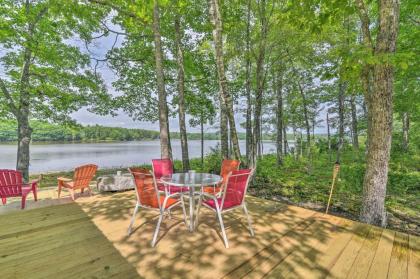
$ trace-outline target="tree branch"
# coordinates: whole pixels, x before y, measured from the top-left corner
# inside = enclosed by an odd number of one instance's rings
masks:
[[[100,5],[107,6],[113,9],[119,13],[123,14],[127,16],[135,19],[140,21],[143,25],[148,25],[148,24],[144,19],[140,17],[136,14],[132,12],[125,10],[119,6],[113,3],[111,2],[113,1],[101,0],[87,0],[88,2],[95,3]]]
[[[363,41],[365,46],[371,48],[373,51],[374,46],[371,38],[370,28],[369,30],[370,22],[368,12],[364,3],[363,0],[355,0],[355,2],[361,23],[362,32],[363,36]]]
[[[0,85],[1,91],[2,91],[4,96],[6,97],[7,103],[12,113],[17,117],[18,117],[19,112],[8,90],[4,81],[0,77]]]

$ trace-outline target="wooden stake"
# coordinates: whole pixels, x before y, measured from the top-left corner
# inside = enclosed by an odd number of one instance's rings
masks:
[[[333,176],[332,183],[330,191],[329,199],[327,205],[325,214],[328,214],[328,212],[332,196],[335,183],[336,179],[340,169],[340,165],[337,161],[334,165],[333,172]]]

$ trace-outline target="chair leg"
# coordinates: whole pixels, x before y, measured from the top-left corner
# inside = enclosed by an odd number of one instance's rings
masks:
[[[35,187],[32,192],[33,192],[34,200],[37,201],[37,190]]]
[[[199,216],[202,200],[202,196],[200,195],[198,202],[196,216],[195,224],[195,228],[199,227],[198,226]]]
[[[152,243],[152,247],[155,247],[157,238],[160,228],[160,226],[164,216],[164,213],[166,205],[168,198],[169,197],[165,197],[164,201],[160,210],[160,214],[158,222],[153,236]]]
[[[62,189],[62,186],[60,182],[58,184],[58,198],[60,198]]]
[[[218,218],[221,228],[223,238],[224,242],[226,248],[229,248],[229,246],[225,230],[222,217],[221,213],[217,204],[216,202],[216,209]]]
[[[69,188],[69,190],[71,197],[72,200],[75,201],[75,193],[73,189]]]
[[[93,194],[92,193],[92,188],[91,190],[90,186],[87,187],[89,194],[90,198]]]
[[[26,196],[28,195],[24,194],[26,195],[22,195],[21,205],[21,209],[24,209],[26,204]]]
[[[2,199],[2,204],[5,205],[6,203],[6,198],[2,198],[4,197],[0,198]]]
[[[243,210],[247,218],[249,228],[251,236],[254,236],[255,235],[252,227],[252,222],[251,218],[248,213],[248,211],[246,207],[246,205],[244,202],[243,206]]]
[[[186,212],[185,203],[183,198],[183,194],[182,193],[180,199],[183,212],[184,222],[186,226],[188,226]]]
[[[133,213],[128,229],[127,235],[130,236],[132,229],[132,227],[134,223],[135,219],[139,206],[139,205],[137,202],[134,210]]]

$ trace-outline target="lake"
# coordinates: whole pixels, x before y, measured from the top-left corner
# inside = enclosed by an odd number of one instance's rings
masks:
[[[72,170],[74,167],[82,164],[91,163],[97,164],[101,168],[126,167],[148,163],[149,164],[153,158],[160,158],[160,145],[159,141],[131,141],[129,142],[86,143],[35,143],[31,145],[31,150],[30,173],[36,173],[54,171]],[[16,158],[17,144],[0,144],[0,169],[15,169],[16,165]],[[190,158],[200,157],[201,152],[200,141],[196,140],[189,140],[189,152]],[[181,159],[181,146],[179,140],[172,140],[173,155],[174,159]],[[220,142],[216,140],[207,140],[204,144],[204,154],[208,153],[213,148]],[[275,142],[264,141],[264,154],[275,152]],[[245,141],[240,141],[241,152],[245,154]]]

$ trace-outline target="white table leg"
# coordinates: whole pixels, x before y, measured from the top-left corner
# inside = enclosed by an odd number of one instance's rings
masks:
[[[193,232],[194,228],[194,214],[195,206],[194,191],[194,187],[190,187],[189,192],[190,190],[190,232]]]

